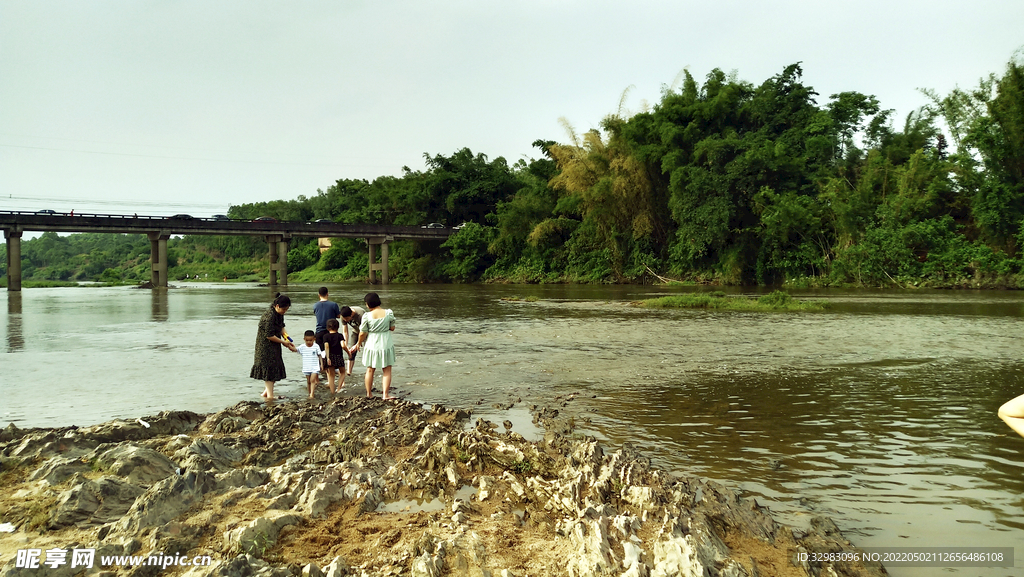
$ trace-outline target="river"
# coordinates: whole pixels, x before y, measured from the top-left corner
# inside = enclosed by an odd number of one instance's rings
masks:
[[[638,309],[628,302],[694,288],[624,286],[392,285],[377,291],[397,316],[395,388],[411,400],[472,408],[476,416],[514,420],[515,430],[532,435],[527,407],[573,392],[580,393],[564,410],[580,417],[581,433],[597,436],[611,448],[630,441],[666,470],[716,479],[769,506],[780,521],[806,527],[812,515],[830,515],[854,543],[867,547],[1013,546],[1024,541],[1024,441],[994,416],[1000,403],[1024,392],[1024,293],[985,291],[794,291],[794,296],[828,299],[834,306],[825,313],[752,313]],[[0,334],[6,338],[0,356],[0,419],[21,426],[89,425],[117,417],[133,419],[171,408],[210,412],[246,399],[257,400],[262,384],[249,379],[256,322],[271,300],[267,287],[228,283],[183,283],[168,291],[97,287],[28,289],[19,294],[0,291]],[[290,285],[293,305],[285,320],[293,337],[312,327],[316,285]],[[963,568],[939,570],[953,575],[1024,575],[1024,549],[1018,549],[1014,568]],[[275,389],[292,399],[300,399],[304,385],[297,355],[286,357],[290,377]],[[343,304],[360,304],[366,285],[331,284],[331,297]],[[903,577],[934,574],[935,568],[891,568],[889,573]],[[361,378],[351,376],[345,394],[362,394]],[[502,301],[502,297],[537,297],[537,301]],[[507,412],[493,406],[522,399]]]

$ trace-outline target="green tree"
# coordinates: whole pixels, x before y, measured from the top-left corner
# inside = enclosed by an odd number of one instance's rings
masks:
[[[494,228],[471,222],[466,224],[455,234],[449,237],[440,247],[450,250],[450,258],[443,264],[442,269],[447,277],[458,282],[471,282],[479,279],[486,269],[493,264],[494,259],[487,249],[496,235]]]

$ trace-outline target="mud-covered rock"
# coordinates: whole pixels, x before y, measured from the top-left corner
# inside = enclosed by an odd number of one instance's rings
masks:
[[[58,456],[49,458],[39,467],[30,474],[28,478],[31,481],[44,481],[51,485],[56,485],[65,481],[78,473],[84,473],[91,470],[90,464],[85,460],[81,458],[77,458]]]
[[[339,396],[331,401],[262,405],[246,402],[207,417],[176,411],[137,421],[116,421],[82,429],[14,431],[0,445],[3,467],[22,468],[0,498],[20,530],[14,537],[30,547],[36,537],[19,528],[40,514],[28,504],[50,500],[48,544],[65,537],[70,544],[83,535],[120,548],[116,554],[147,555],[163,552],[211,556],[213,565],[189,567],[185,576],[279,576],[336,577],[344,575],[541,575],[764,577],[768,566],[786,566],[810,576],[855,577],[885,575],[884,567],[840,563],[792,566],[793,553],[854,550],[831,521],[816,518],[809,532],[796,532],[775,522],[767,509],[714,482],[667,474],[629,444],[614,449],[572,432],[575,423],[569,411],[535,406],[535,421],[550,426],[543,442],[533,443],[484,419],[465,429],[468,412],[435,405],[428,410],[409,402]],[[157,575],[152,567],[140,565],[125,574]],[[9,561],[0,575],[21,575]],[[560,409],[574,397],[559,398]]]
[[[55,529],[67,526],[75,526],[84,527],[104,524],[116,521],[129,511],[138,497],[144,493],[144,489],[113,477],[104,476],[96,480],[83,479],[61,495],[51,516],[48,528]]]
[[[216,482],[211,474],[190,472],[185,476],[175,475],[159,481],[138,497],[133,505],[113,527],[112,532],[121,535],[134,535],[145,529],[165,524],[174,519],[202,500],[203,493],[216,487]]]
[[[178,467],[166,456],[154,450],[127,444],[118,444],[106,449],[102,447],[98,448],[95,459],[96,465],[114,475],[124,477],[126,481],[133,484],[149,486],[158,481],[173,475]]]

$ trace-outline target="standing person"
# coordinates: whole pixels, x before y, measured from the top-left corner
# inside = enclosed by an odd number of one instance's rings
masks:
[[[309,396],[310,399],[314,398],[315,389],[319,382],[319,377],[321,353],[322,349],[316,342],[314,330],[307,330],[304,334],[304,343],[298,346],[295,350],[302,356],[302,371],[306,378]]]
[[[286,376],[281,350],[282,345],[295,353],[296,349],[292,343],[285,339],[283,316],[291,306],[290,297],[276,293],[275,298],[270,307],[261,317],[259,322],[255,346],[254,363],[249,377],[265,381],[265,389],[261,395],[269,402],[277,398],[284,398],[274,396],[273,386],[276,381],[283,380]]]
[[[337,319],[329,319],[327,322],[328,334],[324,335],[324,355],[329,389],[333,395],[336,390],[334,385],[335,371],[339,372],[339,382],[337,390],[343,388],[345,377],[346,362],[349,358],[348,350],[343,335],[338,332],[340,325]]]
[[[998,410],[998,416],[1012,428],[1016,432],[1024,437],[1024,394],[1004,403]]]
[[[315,342],[319,345],[322,351],[324,345],[323,336],[327,334],[327,321],[331,319],[337,319],[341,317],[341,310],[338,304],[328,299],[329,292],[327,287],[323,286],[318,289],[319,300],[313,307],[314,314],[316,318],[315,335]],[[321,370],[323,370],[323,364],[321,364]]]
[[[391,332],[395,330],[395,317],[390,309],[382,309],[379,296],[372,292],[366,295],[364,301],[368,311],[362,315],[362,320],[360,325],[358,346],[362,351],[362,362],[367,368],[365,376],[365,385],[367,397],[372,397],[372,386],[375,368],[382,368],[383,399],[391,399],[390,390],[392,375],[392,366],[395,360],[395,353]]]
[[[349,357],[345,366],[347,375],[352,375],[353,371],[355,355],[359,348],[358,344],[360,327],[365,310],[360,307],[351,307],[345,306],[341,308],[341,316],[344,336],[349,348]]]

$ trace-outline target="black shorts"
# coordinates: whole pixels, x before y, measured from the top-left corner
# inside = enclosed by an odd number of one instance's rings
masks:
[[[346,357],[345,355],[331,355],[330,358],[331,363],[332,364],[328,365],[326,359],[322,359],[324,370],[328,370],[335,369],[345,371],[346,369],[345,363]]]

